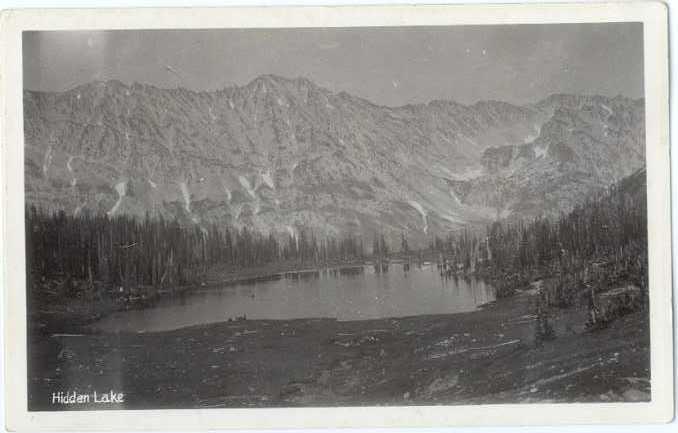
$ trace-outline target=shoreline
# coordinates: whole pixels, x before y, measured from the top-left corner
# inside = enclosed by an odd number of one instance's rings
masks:
[[[82,332],[95,322],[117,312],[129,310],[142,310],[152,308],[167,298],[181,298],[207,291],[220,289],[228,286],[280,279],[289,274],[311,274],[334,270],[338,271],[368,267],[374,263],[369,260],[328,263],[322,266],[312,267],[301,266],[297,263],[284,264],[273,269],[269,266],[243,269],[221,271],[214,269],[208,270],[203,280],[192,283],[165,288],[157,288],[141,286],[127,289],[124,295],[117,296],[112,286],[107,287],[101,282],[95,281],[93,290],[101,293],[108,292],[110,297],[96,300],[53,296],[49,299],[42,299],[35,293],[29,296],[29,301],[35,302],[36,306],[28,306],[29,322],[29,333],[43,333],[48,335],[55,332]],[[42,285],[43,292],[59,292],[71,282],[67,279],[52,278],[33,283]],[[491,282],[489,278],[479,275],[466,275],[456,275],[460,278],[474,277]],[[400,257],[389,260],[392,265],[404,263]],[[77,280],[76,284],[81,287],[89,283]],[[51,284],[57,287],[51,290],[43,290]],[[47,304],[51,309],[44,309]],[[430,265],[434,262],[426,262]]]
[[[210,269],[203,281],[170,287],[158,288],[141,286],[127,289],[123,295],[116,296],[114,287],[95,280],[92,290],[99,293],[109,292],[109,296],[96,299],[71,298],[56,295],[68,289],[68,284],[76,284],[79,288],[90,283],[82,281],[74,281],[64,277],[51,278],[39,280],[31,276],[33,293],[28,295],[27,315],[28,315],[29,334],[40,333],[49,334],[55,332],[81,332],[93,323],[117,312],[129,310],[140,310],[152,308],[159,302],[168,297],[180,298],[205,290],[215,290],[219,287],[273,279],[289,273],[317,272],[323,269],[333,269],[366,266],[365,262],[360,263],[341,263],[323,268],[301,268],[294,266],[281,266],[276,269],[262,272],[262,268],[252,268],[235,271],[218,272]],[[37,295],[39,289],[42,295]]]
[[[647,401],[649,397],[649,328],[643,313],[637,312],[620,317],[606,328],[592,332],[584,331],[585,310],[577,307],[550,311],[557,337],[536,348],[534,340],[535,317],[532,313],[535,296],[530,292],[519,292],[514,296],[494,301],[473,312],[353,321],[330,319],[246,320],[206,324],[166,331],[143,333],[103,333],[43,336],[33,335],[29,347],[29,410],[137,409],[166,408],[394,405],[569,401]],[[75,390],[82,392],[106,392],[110,390],[126,393],[122,405],[91,406],[85,405],[63,406],[51,404],[48,399],[52,392]]]

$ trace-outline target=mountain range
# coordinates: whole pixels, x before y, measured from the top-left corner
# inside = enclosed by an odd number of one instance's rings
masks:
[[[290,79],[265,74],[244,85],[210,92],[160,88],[141,84],[127,85],[117,81],[91,82],[64,92],[24,91],[26,202],[48,209],[62,209],[74,215],[84,211],[142,216],[148,213],[205,227],[212,223],[251,227],[259,232],[296,235],[300,230],[312,230],[321,235],[361,234],[369,237],[378,231],[395,240],[403,231],[416,243],[469,225],[478,226],[498,219],[556,215],[645,166],[644,100],[622,97],[557,94],[524,106],[497,101],[483,101],[470,105],[440,100],[397,107],[381,106],[343,92],[334,93],[304,78]]]

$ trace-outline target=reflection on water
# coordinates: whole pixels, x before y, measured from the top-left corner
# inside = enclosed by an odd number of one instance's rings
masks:
[[[286,273],[247,282],[206,290],[187,296],[165,300],[154,308],[121,312],[111,315],[96,323],[93,327],[106,331],[153,331],[174,329],[186,326],[224,321],[230,318],[245,317],[249,319],[286,319],[328,317],[343,320],[355,320],[470,311],[494,299],[494,290],[481,280],[460,278],[442,278],[435,265],[427,264],[421,267],[391,264],[388,272],[376,273],[373,266],[328,269]]]

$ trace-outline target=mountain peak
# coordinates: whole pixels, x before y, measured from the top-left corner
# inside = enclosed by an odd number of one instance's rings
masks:
[[[260,85],[263,83],[267,83],[271,84],[276,83],[287,82],[292,81],[287,78],[280,76],[272,74],[263,74],[256,77],[249,82],[245,87]]]
[[[289,78],[273,74],[264,74],[256,77],[244,86],[248,88],[264,86],[267,85],[277,87],[277,86],[288,87],[292,86],[296,87],[319,88],[319,86],[309,79],[304,77]]]
[[[439,233],[494,218],[503,211],[531,215],[535,194],[550,193],[554,203],[569,199],[558,188],[592,169],[588,166],[575,166],[573,162],[546,164],[567,148],[574,150],[590,148],[591,136],[604,147],[589,184],[602,185],[637,166],[642,154],[642,109],[583,96],[582,120],[574,126],[584,134],[571,133],[560,118],[547,122],[555,109],[572,98],[571,111],[582,105],[574,96],[553,97],[546,111],[491,100],[468,105],[442,100],[400,107],[380,106],[345,92],[334,93],[304,77],[289,78],[268,74],[256,77],[244,85],[235,85],[213,92],[179,88],[163,89],[147,84],[127,84],[113,80],[89,83],[62,93],[26,92],[24,107],[28,202],[44,202],[44,197],[52,197],[46,206],[76,213],[85,210],[143,216],[148,210],[190,224],[214,221],[251,227],[263,232],[290,233],[306,228],[322,234],[355,231],[368,235],[379,229],[398,237],[403,230],[418,234],[422,243],[428,233]],[[497,195],[493,188],[497,172],[484,177],[482,157],[486,148],[499,148],[511,146],[499,168],[506,177],[507,192]],[[620,115],[612,119],[602,104]]]

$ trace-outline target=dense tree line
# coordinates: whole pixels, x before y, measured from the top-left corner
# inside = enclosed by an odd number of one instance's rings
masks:
[[[349,234],[342,238],[320,237],[310,231],[301,231],[295,235],[279,236],[258,233],[246,227],[208,226],[187,226],[158,217],[136,218],[124,215],[112,217],[84,212],[74,217],[62,211],[47,212],[31,207],[26,210],[26,241],[28,266],[31,272],[44,277],[61,275],[91,282],[95,280],[127,287],[138,285],[167,286],[198,282],[209,268],[246,269],[280,262],[312,266],[366,258],[367,253],[359,236]],[[446,272],[474,273],[494,282],[499,296],[507,295],[541,277],[556,281],[550,302],[567,305],[577,293],[592,284],[599,286],[623,280],[647,288],[647,208],[644,171],[555,219],[541,217],[526,221],[497,221],[482,230],[464,230],[431,240],[428,252],[446,263]],[[383,234],[374,234],[370,254],[380,260],[394,254],[422,256],[423,251],[411,251],[405,233],[401,233],[399,253],[391,250]]]
[[[385,238],[383,233],[378,234],[380,235],[375,234],[373,239],[372,250],[372,256],[381,258],[389,256],[390,252],[389,248],[388,243]],[[403,240],[405,239],[403,236]]]
[[[61,275],[83,280],[97,280],[124,286],[142,285],[167,286],[197,282],[208,268],[217,265],[242,269],[283,261],[305,264],[318,264],[341,260],[350,260],[364,256],[362,241],[356,236],[348,235],[340,239],[328,237],[319,239],[312,233],[302,231],[297,235],[280,238],[270,234],[264,235],[247,228],[220,227],[214,224],[209,227],[183,226],[176,222],[148,216],[141,220],[128,216],[110,216],[84,212],[75,217],[62,211],[48,213],[32,207],[26,210],[26,241],[28,269],[40,276],[47,277]]]
[[[498,221],[488,226],[484,232],[471,233],[467,230],[442,238],[436,237],[431,243],[431,248],[452,261],[462,272],[472,272],[493,279],[496,283],[499,295],[508,295],[533,280],[543,277],[556,279],[551,302],[564,305],[571,304],[575,295],[591,285],[598,287],[619,282],[633,283],[643,290],[647,289],[647,210],[644,172],[640,172],[620,183],[612,186],[605,192],[584,202],[557,219],[542,217],[527,221],[504,222]]]

